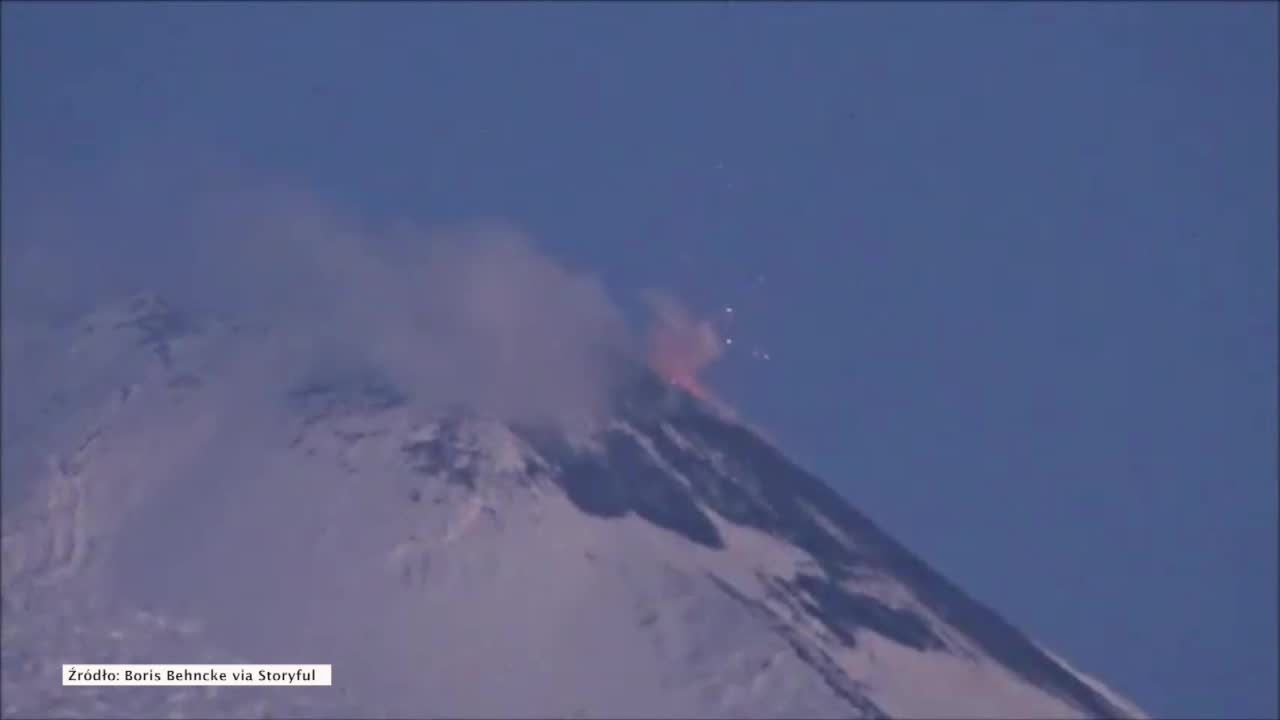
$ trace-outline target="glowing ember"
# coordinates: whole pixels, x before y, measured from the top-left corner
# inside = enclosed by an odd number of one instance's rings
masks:
[[[722,342],[714,327],[709,322],[696,320],[678,302],[666,295],[650,294],[647,299],[656,316],[650,335],[649,359],[653,369],[669,382],[704,400],[712,400],[711,393],[698,382],[698,373],[719,358],[729,341]]]

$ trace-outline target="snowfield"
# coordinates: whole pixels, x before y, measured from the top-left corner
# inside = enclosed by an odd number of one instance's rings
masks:
[[[55,360],[5,372],[3,716],[11,717],[1142,717],[1140,709],[1047,652],[938,575],[755,434],[642,372],[621,394],[613,417],[563,430],[423,406],[371,374],[279,380],[279,344],[272,334],[187,318],[145,295],[98,312],[49,341]],[[73,663],[333,663],[331,688],[62,688],[58,668]]]

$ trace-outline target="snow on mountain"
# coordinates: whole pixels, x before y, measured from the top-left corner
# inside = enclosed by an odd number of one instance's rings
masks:
[[[893,541],[834,492],[750,431],[645,371],[616,392],[613,412],[574,427],[482,417],[461,407],[428,407],[372,371],[278,373],[282,342],[275,334],[223,322],[195,320],[144,295],[94,314],[52,340],[49,360],[5,376],[5,433],[3,716],[466,717],[1140,717],[1138,708],[1051,655]],[[244,662],[333,663],[333,688],[61,688],[57,668],[64,662]]]

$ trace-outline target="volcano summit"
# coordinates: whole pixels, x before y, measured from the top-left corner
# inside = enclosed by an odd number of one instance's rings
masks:
[[[605,412],[568,423],[505,419],[423,400],[377,372],[314,366],[281,374],[289,343],[271,330],[188,316],[144,295],[102,310],[44,337],[52,361],[26,364],[20,384],[6,376],[3,695],[4,716],[465,717],[1141,717],[1139,709],[1061,661],[896,543],[836,493],[748,429],[640,366],[627,369]],[[57,677],[61,663],[332,663],[332,688],[62,688]]]

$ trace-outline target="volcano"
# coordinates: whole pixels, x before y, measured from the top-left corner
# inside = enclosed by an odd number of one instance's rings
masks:
[[[455,405],[435,407],[371,369],[312,367],[292,375],[266,370],[275,331],[181,313],[154,296],[137,296],[5,351],[2,713],[7,717],[1042,717],[1143,717],[1137,707],[1065,663],[936,572],[754,431],[637,364],[612,393],[609,411],[574,423],[501,419]],[[62,663],[331,663],[332,688],[61,687]]]

